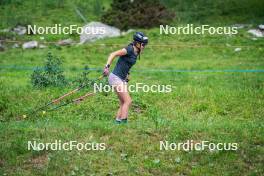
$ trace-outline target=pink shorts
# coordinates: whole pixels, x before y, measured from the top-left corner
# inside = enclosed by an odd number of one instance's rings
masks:
[[[108,78],[109,84],[109,85],[114,86],[115,85],[126,84],[128,83],[124,80],[123,80],[114,74],[112,73],[111,72]]]

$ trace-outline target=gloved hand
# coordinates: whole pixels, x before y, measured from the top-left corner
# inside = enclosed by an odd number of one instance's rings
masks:
[[[109,67],[110,69],[110,65],[108,64],[104,67],[103,74],[104,76],[108,76],[110,71]]]

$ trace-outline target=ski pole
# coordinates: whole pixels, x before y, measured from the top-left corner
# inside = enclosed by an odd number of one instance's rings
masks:
[[[41,110],[42,110],[50,105],[55,104],[56,104],[66,97],[73,94],[77,92],[86,86],[86,84],[84,84],[75,89],[65,94],[60,97],[53,100],[43,106],[42,106],[39,108],[38,108],[34,111],[28,114],[29,115],[27,116],[32,115],[36,113]],[[100,80],[104,78],[104,75],[102,75],[96,80]],[[23,115],[23,117],[25,116],[26,118],[26,115]],[[84,94],[83,98],[85,96]],[[63,103],[62,107],[64,105]]]
[[[86,94],[85,95],[78,98],[70,101],[71,102],[67,102],[52,108],[53,109],[49,109],[49,111],[53,111],[58,109],[64,106],[66,106],[72,103],[79,103],[85,99],[86,98],[95,94],[96,93],[90,92]]]

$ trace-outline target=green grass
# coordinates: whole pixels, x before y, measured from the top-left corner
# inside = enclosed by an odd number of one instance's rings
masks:
[[[56,24],[68,25],[73,24],[82,25],[84,22],[78,15],[75,10],[75,8],[78,8],[88,22],[90,21],[97,20],[100,16],[103,11],[98,14],[96,6],[96,1],[97,1],[101,4],[100,6],[105,9],[109,8],[111,2],[107,0],[95,0],[91,0],[84,2],[80,0],[71,1],[67,0],[51,0],[41,1],[29,0],[25,1],[15,0],[4,0],[0,8],[1,12],[0,19],[1,20],[0,24],[0,28],[12,27],[20,24],[24,25],[31,24],[35,24],[41,26]],[[10,11],[12,11],[12,15],[10,15]]]
[[[30,75],[32,70],[20,70],[5,68],[1,68],[1,99],[0,106],[1,112],[0,137],[1,173],[11,175],[106,175],[111,173],[115,175],[257,175],[263,174],[263,122],[264,104],[263,73],[217,72],[183,72],[179,73],[161,72],[137,72],[143,69],[216,70],[231,70],[264,69],[263,39],[254,42],[245,30],[240,31],[240,35],[232,37],[214,36],[206,36],[201,39],[199,36],[157,36],[158,29],[146,31],[150,38],[151,44],[144,52],[141,59],[133,69],[131,84],[138,82],[149,84],[170,84],[174,87],[172,93],[131,93],[134,105],[131,109],[129,122],[127,126],[116,126],[113,122],[118,103],[115,93],[110,93],[107,97],[100,93],[78,105],[71,105],[45,115],[39,114],[23,119],[21,115],[70,90],[73,86],[61,88],[34,89],[30,83]],[[86,63],[93,68],[100,68],[105,64],[106,58],[110,52],[119,48],[115,46],[104,47],[91,44],[80,46],[64,47],[60,49],[52,47],[45,49],[32,50],[12,49],[0,53],[1,61],[1,66],[16,65],[30,68],[43,65],[44,60],[48,51],[63,58],[66,77],[70,79],[77,78]],[[202,152],[194,151],[190,152],[180,151],[159,151],[159,140],[167,140],[171,142],[183,142],[187,140],[218,142],[237,142],[240,147],[237,151]],[[44,142],[53,142],[57,139],[63,141],[76,140],[82,142],[105,142],[107,146],[106,151],[54,151],[36,152],[27,150],[27,141],[34,139]],[[125,46],[130,36],[97,41],[96,44],[105,43],[118,43]],[[165,38],[167,43],[173,43],[181,46],[175,48],[150,46],[160,41],[165,44]],[[101,74],[95,71],[90,74],[91,78],[96,78]],[[242,51],[234,52],[235,45],[241,45]],[[201,45],[195,48],[187,47],[194,44]],[[82,91],[76,96],[86,93]],[[227,42],[231,47],[226,46]]]
[[[248,175],[253,176],[263,175],[264,133],[263,123],[264,105],[264,72],[177,72],[141,71],[145,69],[206,70],[264,70],[264,50],[263,39],[253,40],[251,35],[247,33],[248,28],[240,30],[238,35],[231,36],[207,35],[159,35],[158,28],[143,31],[150,37],[150,43],[131,72],[131,84],[137,83],[152,84],[172,84],[172,93],[130,93],[134,103],[130,111],[128,124],[120,126],[114,125],[114,119],[118,104],[117,96],[113,93],[106,94],[99,93],[77,105],[73,104],[43,115],[39,113],[24,119],[22,115],[73,89],[76,85],[69,85],[65,87],[39,89],[33,88],[30,82],[30,76],[35,66],[43,66],[46,56],[49,51],[53,54],[62,58],[64,71],[66,78],[71,81],[79,77],[85,65],[94,68],[101,68],[105,65],[106,59],[110,52],[126,46],[131,39],[130,35],[98,41],[94,43],[84,45],[67,47],[56,47],[52,45],[45,49],[34,49],[30,50],[16,49],[8,49],[0,54],[0,175],[183,175]],[[82,25],[82,21],[75,13],[71,5],[78,5],[88,19],[95,20],[99,18],[93,11],[93,7],[81,1],[46,1],[41,2],[29,1],[7,0],[0,3],[5,3],[0,9],[1,28],[11,27],[19,22],[43,25],[58,23],[66,25],[72,23]],[[200,3],[210,5],[209,1],[195,1],[195,3],[177,1],[163,2],[172,8],[183,13],[176,14],[174,26],[183,25],[190,19],[198,23],[206,21],[213,25],[226,26],[240,22],[251,23],[256,26],[261,14],[261,1],[251,1],[247,8],[242,2],[243,11],[230,11],[229,9],[241,6],[229,6],[223,3],[223,9],[219,10],[220,1],[211,9],[215,14],[210,17],[202,15],[199,22],[193,13],[197,11],[196,15],[209,14],[210,8],[198,8]],[[53,142],[57,140],[67,141],[74,140],[81,142],[106,142],[106,151],[27,151],[27,144],[28,140],[36,140],[40,142]],[[159,150],[159,143],[162,139],[171,142],[184,142],[188,140],[200,141],[205,140],[215,143],[222,142],[238,143],[238,151],[171,151]],[[51,41],[71,37],[77,41],[79,36],[57,36],[47,35],[44,40]],[[14,36],[19,40],[40,40],[38,36]],[[93,79],[97,78],[102,72],[92,71],[89,76]],[[77,97],[86,93],[89,89],[84,89],[72,97]],[[101,1],[107,9],[111,1]],[[157,47],[157,44],[173,44],[173,46]],[[119,44],[120,46],[105,46],[99,44]],[[242,48],[240,52],[233,51],[237,47]],[[11,34],[6,34],[11,39],[15,37]],[[222,15],[223,10],[231,13]],[[35,14],[30,17],[26,12]],[[10,16],[11,9],[14,15]],[[254,3],[256,8],[254,13]]]

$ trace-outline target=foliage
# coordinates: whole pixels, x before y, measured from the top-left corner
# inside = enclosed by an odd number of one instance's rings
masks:
[[[89,67],[88,65],[85,65],[84,70],[76,80],[77,83],[80,84],[91,84],[91,78],[90,80],[88,76],[90,72]]]
[[[176,20],[177,22],[192,23],[216,23],[233,21],[233,23],[242,23],[242,21],[250,21],[263,18],[264,14],[263,5],[264,7],[264,1],[254,0],[249,1],[247,0],[214,0],[216,1],[208,0],[194,0],[196,1],[190,0],[160,0],[160,2],[169,8],[174,10],[177,15]]]
[[[31,76],[31,82],[34,87],[38,87],[57,86],[61,86],[66,84],[66,80],[64,74],[63,76],[63,71],[61,68],[61,60],[58,58],[54,56],[49,52],[47,56],[46,62],[44,68],[45,69],[42,69],[38,67],[34,70],[32,75]]]
[[[160,24],[164,24],[167,23],[174,18],[174,13],[166,9],[166,7],[161,4],[158,0],[144,0],[146,1],[136,0],[133,1],[129,0],[114,0],[112,4],[110,9],[102,16],[101,20],[106,23],[117,27],[124,30],[130,28],[147,28],[156,27],[160,25]]]

